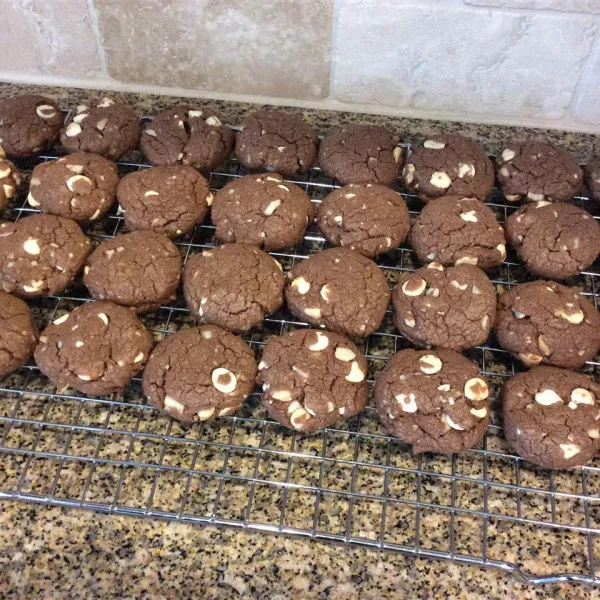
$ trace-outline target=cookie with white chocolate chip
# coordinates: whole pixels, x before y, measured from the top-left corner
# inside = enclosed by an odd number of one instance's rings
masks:
[[[12,199],[16,197],[18,188],[22,181],[22,176],[14,164],[9,161],[4,159],[4,154],[0,146],[0,175],[0,211],[7,207]]]
[[[489,389],[485,379],[480,375],[478,366],[463,356],[451,350],[438,349],[434,351],[406,349],[395,354],[378,375],[375,386],[375,400],[380,419],[391,434],[412,445],[413,453],[434,452],[446,454],[457,453],[477,445],[484,436],[489,420]]]
[[[93,221],[102,218],[108,211],[114,202],[119,179],[116,166],[113,162],[99,155],[85,152],[78,152],[58,159],[38,164],[33,171],[30,182],[30,190],[27,200],[30,205],[45,212],[79,221]]]
[[[288,273],[289,280],[285,292],[286,301],[289,309],[298,318],[313,325],[325,328],[351,336],[366,337],[378,328],[384,318],[390,295],[386,279],[379,267],[370,259],[354,251],[343,248],[333,248],[318,253],[296,264]]]
[[[59,294],[67,287],[82,268],[91,250],[91,243],[74,221],[53,215],[39,214],[23,218],[16,222],[5,222],[0,224],[0,285],[3,290],[25,298]]]
[[[397,285],[392,294],[392,304],[394,311],[394,324],[401,333],[418,346],[447,348],[460,351],[482,344],[487,340],[496,316],[496,297],[494,287],[484,272],[474,266],[466,264],[445,268],[439,263],[434,262],[413,272],[404,273],[398,280]]]
[[[411,230],[410,241],[420,261],[425,263],[435,261],[445,266],[469,264],[485,269],[500,264],[506,257],[504,230],[498,223],[492,210],[476,198],[444,197],[426,205],[416,219]]]
[[[38,341],[38,330],[33,319],[31,311],[24,301],[0,290],[0,377],[7,375],[25,363],[33,353]]]
[[[211,219],[216,228],[215,234],[218,239],[229,243],[234,242],[255,245],[267,251],[279,250],[293,247],[302,239],[308,223],[313,217],[313,210],[311,200],[301,187],[285,181],[278,173],[256,175],[250,175],[232,180],[216,194],[211,213]]]
[[[124,104],[106,97],[91,106],[85,105],[79,105],[74,113],[70,115],[60,134],[61,143],[70,152],[82,151],[95,153],[112,160],[116,160],[137,146],[140,138],[140,126],[138,118],[133,109]]]
[[[25,94],[0,101],[0,144],[8,157],[18,158],[34,155],[53,146],[57,139],[63,122],[63,116],[61,110],[54,101],[39,95]]]
[[[263,387],[262,403],[271,416],[286,427],[304,432],[309,432],[329,427],[362,411],[368,399],[368,388],[366,380],[367,364],[365,359],[352,342],[339,334],[311,329],[301,329],[288,332],[281,336],[270,338],[263,352],[256,381]]]
[[[152,405],[179,420],[188,423],[212,420],[217,417],[234,414],[252,391],[257,371],[257,366],[253,351],[242,339],[215,325],[205,325],[197,328],[188,328],[168,336],[155,347],[148,360],[143,375],[143,390]]]
[[[108,302],[91,302],[81,305],[72,311],[57,318],[47,326],[40,336],[34,357],[39,369],[61,390],[68,387],[90,395],[104,395],[121,390],[127,385],[132,377],[142,369],[152,347],[152,338],[131,309]]]
[[[402,180],[407,190],[417,194],[425,202],[446,196],[472,197],[483,201],[493,191],[494,173],[493,165],[479,145],[467,138],[452,134],[443,134],[430,137],[414,148],[407,160],[402,172]]]
[[[529,271],[541,277],[556,279],[565,279],[575,275],[588,268],[596,259],[600,251],[600,226],[586,210],[569,203],[554,203],[545,200],[525,204],[505,220],[505,227],[507,238]]]
[[[600,448],[600,409],[600,385],[586,375],[553,367],[537,366],[526,372],[517,374],[506,381],[502,389],[502,398],[504,418],[504,432],[507,440],[519,456],[534,464],[548,468],[564,469],[582,465],[591,460]]]
[[[585,165],[584,172],[584,182],[591,198],[600,204],[600,158],[594,158]]]
[[[535,366],[541,363],[566,368],[577,369],[593,358],[600,348],[600,315],[591,302],[579,294],[578,290],[550,281],[540,280],[517,285],[499,296],[497,317],[494,328],[499,344],[528,367]]]
[[[553,202],[566,202],[572,199],[581,187],[583,177],[580,168],[570,154],[548,143],[533,141],[527,141],[513,144],[503,150],[500,156],[496,158],[496,177],[502,189],[505,199],[510,202],[517,202],[523,200],[527,202],[536,202],[542,200]]]

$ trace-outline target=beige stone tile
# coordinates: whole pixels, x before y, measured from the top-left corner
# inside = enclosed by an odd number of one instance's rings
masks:
[[[302,99],[322,98],[328,96],[330,40],[332,19],[332,0],[312,0],[308,2],[294,2],[287,0],[248,1],[244,0],[172,0],[167,11],[162,0],[94,0],[99,16],[110,75],[118,80],[134,83],[153,84],[227,93],[251,94]]]

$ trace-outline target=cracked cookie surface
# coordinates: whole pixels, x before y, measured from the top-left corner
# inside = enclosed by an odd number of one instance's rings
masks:
[[[351,341],[339,334],[311,329],[301,329],[288,332],[281,336],[271,338],[264,349],[260,363],[257,381],[263,388],[262,404],[271,416],[286,427],[300,431],[309,432],[331,426],[362,411],[368,399],[368,387],[366,382],[367,366],[366,360]]]
[[[155,347],[148,360],[143,375],[143,389],[153,406],[184,422],[208,421],[217,417],[235,413],[252,391],[257,371],[257,366],[253,351],[242,339],[219,327],[212,325],[205,325],[197,328],[188,328],[168,336]]]
[[[445,349],[429,350],[406,349],[395,354],[377,377],[375,387],[375,397],[378,413],[383,423],[391,434],[412,445],[413,453],[434,452],[449,454],[460,452],[478,444],[484,436],[489,420],[489,389],[476,364],[454,351]]]
[[[502,386],[502,398],[504,421],[504,431],[507,441],[521,457],[536,465],[548,468],[565,469],[585,464],[594,457],[600,448],[599,406],[600,400],[600,386],[586,375],[553,367],[541,366],[513,376]]]
[[[13,163],[4,159],[4,154],[2,149],[0,146],[0,211],[6,208],[9,204],[11,200],[17,196],[18,190],[23,178],[21,174]]]
[[[5,376],[24,364],[32,355],[38,340],[38,331],[29,308],[24,301],[0,290],[0,378]]]
[[[586,165],[584,169],[584,181],[587,188],[592,199],[600,203],[600,159],[591,159]]]

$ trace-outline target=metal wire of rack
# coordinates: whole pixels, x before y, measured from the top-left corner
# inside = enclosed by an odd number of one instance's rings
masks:
[[[595,563],[600,555],[600,460],[570,472],[537,468],[521,460],[505,445],[498,417],[498,388],[519,368],[491,337],[485,345],[467,352],[491,383],[492,420],[481,446],[460,455],[412,455],[408,446],[385,433],[371,404],[361,414],[338,425],[310,435],[287,430],[266,416],[255,391],[238,414],[207,423],[185,426],[147,405],[138,376],[124,391],[105,397],[84,396],[70,390],[60,395],[31,362],[0,382],[0,498],[205,524],[297,536],[499,568],[530,584],[569,581],[600,585]],[[389,311],[380,329],[359,344],[369,363],[368,383],[372,389],[375,375],[395,352],[411,344],[394,330]],[[176,302],[140,317],[157,341],[193,322],[180,293]],[[79,279],[63,294],[29,302],[40,326],[90,299]],[[304,325],[282,309],[244,337],[258,353],[270,337]],[[293,251],[272,253],[287,269],[326,245],[318,229],[313,224]],[[400,271],[414,270],[418,265],[410,247],[404,245],[377,260],[392,287]],[[507,287],[532,278],[510,253],[505,263],[487,273],[497,287]],[[177,243],[184,259],[216,244],[209,220]],[[315,204],[337,186],[316,167],[305,176],[288,180],[305,189]],[[85,232],[96,242],[121,232],[124,219],[115,208],[102,222],[90,225]],[[598,305],[600,294],[600,263],[569,282]],[[209,176],[213,191],[246,173],[233,158]],[[24,190],[6,214],[13,221],[36,211],[27,204]],[[502,222],[511,210],[496,189],[487,203]],[[137,152],[118,165],[122,174],[147,167]],[[26,175],[40,162],[57,158],[53,153],[16,163]],[[404,194],[413,217],[421,206],[413,195]],[[599,358],[586,364],[585,371],[599,377]],[[574,201],[592,212],[599,210],[583,195]]]

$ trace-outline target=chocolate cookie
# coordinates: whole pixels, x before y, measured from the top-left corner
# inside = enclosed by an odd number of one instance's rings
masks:
[[[348,249],[332,248],[318,253],[296,264],[288,273],[289,281],[285,291],[286,302],[291,312],[298,318],[312,325],[330,329],[351,336],[366,337],[378,328],[384,318],[390,295],[386,279],[382,272],[374,262],[358,253]]]
[[[277,171],[285,176],[292,176],[307,172],[314,161],[317,153],[318,138],[313,128],[300,117],[293,114],[277,110],[260,110],[247,115],[243,120],[241,133],[237,136],[235,152],[239,162],[246,168],[257,170]]]
[[[599,406],[600,400],[600,386],[589,377],[579,373],[551,367],[539,366],[527,372],[518,374],[507,380],[502,389],[502,398],[504,418],[504,431],[507,441],[521,457],[536,465],[548,468],[564,469],[585,464],[594,457],[600,448]]]
[[[116,160],[123,155],[137,146],[140,138],[140,124],[137,116],[131,108],[121,103],[106,97],[93,106],[79,105],[76,113],[70,116],[61,132],[60,137],[63,146],[70,152],[82,151],[95,153],[110,159]]]
[[[383,423],[391,434],[412,445],[413,453],[434,452],[446,454],[458,453],[479,443],[485,434],[489,420],[489,392],[487,383],[481,376],[477,365],[454,351],[445,349],[431,350],[419,350],[407,349],[399,352],[392,357],[377,378],[375,386],[375,399],[379,415]]]
[[[127,174],[120,182],[117,189],[117,198],[124,215],[125,225],[131,230],[150,230],[161,233],[173,238],[189,233],[195,226],[203,221],[213,200],[208,183],[205,178],[190,166],[166,166],[145,169]]]
[[[54,101],[39,95],[25,94],[0,101],[0,143],[7,156],[17,158],[30,156],[53,146],[57,139],[63,122],[63,116],[61,110]]]
[[[4,377],[24,364],[32,355],[38,340],[38,331],[29,308],[25,302],[0,290],[0,377]]]
[[[304,432],[309,432],[331,426],[362,411],[366,404],[368,396],[368,388],[366,380],[367,364],[365,359],[352,342],[339,334],[308,329],[290,331],[279,337],[272,337],[264,349],[260,363],[257,381],[263,388],[263,405],[271,416],[286,427]]]
[[[497,319],[494,328],[499,344],[528,367],[543,363],[560,367],[576,369],[584,365],[586,361],[592,359],[600,348],[600,316],[594,306],[574,289],[566,287],[554,282],[541,280],[517,285],[499,296]]]
[[[244,244],[226,244],[195,255],[187,261],[183,274],[185,299],[192,314],[198,322],[213,324],[235,332],[242,332],[261,324],[265,317],[276,311],[283,303],[284,277],[281,266],[278,262],[260,249]]]
[[[233,149],[234,135],[231,129],[223,124],[220,118],[210,111],[204,111],[188,105],[179,105],[163,111],[154,117],[152,121],[144,125],[140,141],[140,147],[145,156],[151,164],[160,166],[189,165],[201,171],[210,171],[221,164]]]
[[[9,161],[4,159],[4,154],[1,147],[0,148],[0,211],[6,208],[12,199],[16,197],[18,188],[22,181],[22,176],[14,164]]]
[[[420,261],[425,262],[435,261],[445,266],[465,264],[476,265],[483,270],[499,264],[506,258],[504,230],[498,223],[492,210],[476,198],[445,197],[425,206],[417,217],[411,230],[410,241]]]
[[[342,184],[355,183],[365,183],[380,184],[389,186],[393,184],[397,177],[402,163],[403,151],[399,145],[400,137],[392,134],[384,128],[377,125],[353,124],[339,127],[333,130],[322,140],[319,151],[319,163],[324,172]]]
[[[476,267],[464,264],[445,269],[441,264],[434,262],[413,272],[407,272],[401,275],[392,294],[392,303],[394,311],[394,323],[398,330],[416,345],[430,347],[440,347],[460,351],[482,344],[487,340],[496,316],[496,297],[494,287],[483,271]]]
[[[108,302],[89,302],[58,318],[43,331],[34,354],[35,361],[40,369],[56,386],[59,390],[70,387],[89,395],[106,395],[124,388],[133,376],[141,370],[152,346],[152,337],[130,309]]]
[[[308,223],[313,217],[312,203],[309,197],[299,186],[287,182],[278,174],[251,175],[233,180],[216,194],[211,213],[212,221],[216,228],[215,234],[217,238],[225,242],[235,242],[255,245],[271,251],[293,247],[302,239]]]
[[[212,420],[217,417],[235,413],[252,391],[257,371],[257,366],[253,351],[242,339],[214,325],[206,325],[198,328],[188,328],[168,336],[154,348],[146,365],[143,376],[143,389],[151,404],[183,422],[191,422]]]
[[[600,159],[596,158],[587,163],[584,169],[584,181],[591,198],[597,202],[600,202]]]
[[[95,300],[105,300],[133,308],[139,313],[151,310],[175,299],[180,277],[182,260],[179,251],[173,242],[164,235],[150,231],[137,231],[104,240],[90,256],[84,270],[84,283]]]
[[[317,221],[320,230],[328,241],[337,246],[347,247],[369,257],[373,257],[398,247],[405,240],[410,228],[410,220],[408,210],[401,195],[385,186],[368,184],[349,184],[330,193],[319,207]]]
[[[402,172],[403,183],[407,190],[418,194],[419,198],[425,202],[445,196],[473,197],[483,201],[492,192],[494,181],[494,167],[481,147],[470,139],[457,135],[443,134],[430,137],[414,149],[408,158]]]
[[[47,213],[65,217],[78,221],[93,221],[99,219],[107,213],[114,201],[119,180],[116,165],[112,162],[99,155],[85,152],[78,152],[59,159],[38,164],[33,171],[30,182],[30,192],[27,198],[30,205]]]
[[[5,222],[0,224],[0,283],[3,290],[24,297],[32,297],[59,294],[68,286],[81,269],[92,248],[91,243],[74,221],[60,217],[49,215],[33,215],[14,222]]]
[[[505,197],[509,202],[546,200],[552,202],[565,202],[571,200],[581,187],[582,179],[582,172],[570,154],[547,143],[532,141],[518,143],[512,144],[502,152],[500,156],[496,158],[496,175]]]
[[[572,204],[539,201],[534,203],[527,203],[506,219],[505,226],[508,240],[530,272],[542,277],[557,279],[564,279],[575,275],[589,267],[600,253],[600,226],[588,212]]]

